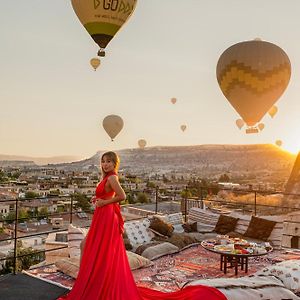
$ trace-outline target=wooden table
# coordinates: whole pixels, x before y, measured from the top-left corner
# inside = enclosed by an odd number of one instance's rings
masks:
[[[205,246],[206,240],[205,240],[201,242],[201,246],[205,249],[211,252],[215,253],[220,254],[220,270],[224,272],[226,275],[228,267],[229,268],[234,268],[235,270],[235,275],[238,275],[238,270],[240,265],[241,269],[242,270],[244,270],[246,274],[248,271],[248,261],[249,257],[261,256],[266,255],[272,251],[273,250],[272,246],[267,252],[258,254],[253,254],[255,253],[249,254],[233,254],[233,253],[216,250],[213,248]]]

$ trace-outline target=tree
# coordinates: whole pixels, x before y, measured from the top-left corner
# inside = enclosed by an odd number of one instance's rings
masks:
[[[230,182],[230,177],[226,174],[222,174],[219,179],[218,182]]]
[[[182,198],[188,198],[192,197],[192,193],[191,190],[187,189],[183,189],[185,190],[182,190],[180,194]]]
[[[39,211],[38,209],[38,218],[37,216],[38,220],[44,219],[42,218],[47,218],[48,216],[48,209],[46,207],[42,207]]]
[[[33,191],[28,191],[26,192],[25,193],[25,198],[27,199],[31,199],[36,198],[40,195],[39,194]]]
[[[149,198],[147,194],[145,193],[140,192],[139,194],[138,192],[137,198],[137,202],[144,203],[149,203]]]
[[[74,206],[76,209],[81,208],[83,212],[84,211],[88,212],[91,211],[91,207],[90,200],[85,194],[79,193],[75,193],[71,195],[71,199],[72,197],[74,204],[75,202]]]

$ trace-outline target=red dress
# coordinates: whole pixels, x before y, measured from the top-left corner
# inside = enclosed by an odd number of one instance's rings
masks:
[[[226,300],[226,298],[221,292],[214,288],[205,286],[191,286],[179,291],[167,293],[136,286],[129,264],[122,236],[123,228],[123,221],[118,203],[115,203],[96,208],[87,237],[78,276],[72,289],[68,294],[59,298],[58,300],[152,300],[197,300],[199,299]],[[99,184],[96,189],[96,197],[104,199],[109,199],[113,197],[114,191],[107,193],[105,190],[105,185],[109,176],[117,174],[110,172]]]

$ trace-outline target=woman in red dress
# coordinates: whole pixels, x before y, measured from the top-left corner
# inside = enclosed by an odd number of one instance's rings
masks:
[[[136,286],[129,264],[122,236],[123,230],[123,220],[121,215],[119,202],[127,198],[118,180],[117,172],[119,165],[119,159],[115,152],[107,152],[102,155],[101,162],[103,177],[102,181],[97,186],[95,195],[92,199],[96,207],[90,228],[86,238],[85,244],[79,271],[77,278],[72,290],[66,295],[59,298],[58,300],[149,300],[197,300],[199,299],[226,300],[226,298],[221,292],[214,288],[205,286],[191,286],[175,292],[167,293]]]

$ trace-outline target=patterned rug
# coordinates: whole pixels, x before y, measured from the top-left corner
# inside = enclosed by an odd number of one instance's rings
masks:
[[[132,271],[137,285],[167,292],[178,290],[185,283],[189,281],[200,279],[224,277],[235,277],[233,269],[229,269],[225,275],[220,269],[220,256],[204,249],[200,246],[194,246],[179,253],[162,257],[154,261],[154,264],[150,267]],[[300,259],[300,252],[274,251],[267,255],[249,259],[248,272],[246,275],[244,271],[239,270],[237,277],[240,277],[252,274],[266,266],[289,259]],[[54,264],[37,268],[38,269],[24,271],[24,273],[57,285],[71,289],[74,283],[73,278],[58,271]]]

